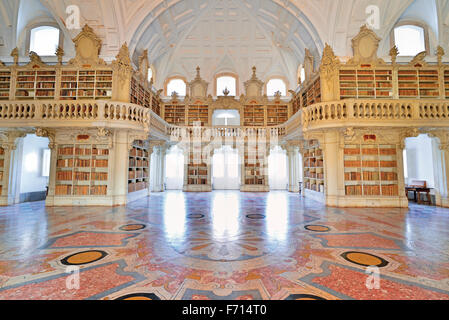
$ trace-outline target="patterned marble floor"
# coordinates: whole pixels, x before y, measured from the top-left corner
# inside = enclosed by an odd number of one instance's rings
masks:
[[[412,205],[410,209],[344,209],[328,208],[294,194],[279,192],[256,194],[233,192],[194,193],[166,192],[117,208],[45,208],[43,203],[30,203],[0,209],[0,299],[227,299],[449,299],[449,209]],[[74,266],[79,269],[78,277],[74,272]],[[374,281],[378,270],[379,282]]]

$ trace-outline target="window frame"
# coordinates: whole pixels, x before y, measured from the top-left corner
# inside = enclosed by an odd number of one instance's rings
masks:
[[[231,77],[235,79],[236,83],[236,97],[240,96],[239,87],[239,78],[238,74],[230,72],[223,72],[221,73],[217,73],[214,77],[214,93],[216,97],[220,96],[222,96],[218,94],[218,79],[222,77]]]
[[[265,94],[269,97],[274,97],[274,94],[273,96],[269,96],[268,93],[268,83],[272,80],[280,80],[284,82],[286,91],[286,95],[282,97],[284,97],[288,96],[289,90],[289,86],[288,82],[284,76],[270,76],[266,81],[264,85],[264,90]]]
[[[59,39],[58,48],[59,46],[62,50],[63,49],[64,39],[63,31],[61,29],[58,24],[50,22],[40,22],[42,23],[32,24],[27,26],[26,29],[27,30],[26,35],[26,47],[25,45],[28,55],[31,51],[31,38],[32,30],[43,27],[49,27],[54,28],[59,30]],[[55,54],[48,56],[50,55],[40,56],[43,57],[56,57],[56,54]]]
[[[188,95],[189,94],[188,89],[188,83],[186,78],[182,76],[171,76],[166,79],[164,83],[164,93],[166,97],[169,97],[168,92],[168,84],[173,80],[181,80],[185,83],[186,89],[186,95]],[[181,96],[179,93],[177,94],[180,96]]]
[[[424,39],[425,51],[429,56],[430,54],[430,48],[429,33],[429,29],[427,25],[427,24],[412,20],[403,20],[395,24],[390,33],[390,45],[392,49],[395,45],[396,47],[395,30],[396,28],[406,26],[413,26],[418,27],[423,29]],[[408,56],[400,55],[398,57],[410,57],[412,56]]]

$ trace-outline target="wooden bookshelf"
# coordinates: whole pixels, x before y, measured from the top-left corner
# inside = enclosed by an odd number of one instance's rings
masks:
[[[399,98],[413,98],[417,99],[434,98],[439,98],[440,95],[439,90],[439,75],[437,69],[399,69],[398,74]]]
[[[445,92],[445,96],[447,100],[449,97],[449,70],[445,70],[444,73],[444,80]]]
[[[186,106],[184,105],[180,105],[176,104],[174,105],[165,105],[164,110],[164,117],[165,121],[171,124],[176,125],[182,125],[182,126],[186,124]]]
[[[160,100],[153,96],[152,99],[152,111],[156,113],[157,115],[161,116],[162,113],[161,112],[162,110]]]
[[[344,150],[345,180],[345,187],[346,195],[351,196],[399,196],[398,184],[397,161],[396,146],[393,145],[363,144],[361,145],[346,145]]]
[[[112,99],[113,77],[113,70],[61,70],[60,100],[96,99]]]
[[[129,153],[128,180],[128,193],[136,192],[142,190],[149,188],[149,173],[150,157],[148,148],[144,145],[143,141],[135,141],[132,148]]]
[[[17,100],[42,99],[54,99],[55,95],[56,81],[56,70],[17,70],[16,89],[15,96]]]
[[[301,95],[297,95],[292,101],[292,115],[294,115],[302,108],[301,103]]]
[[[267,165],[267,156],[265,150],[261,151],[258,144],[249,146],[248,144],[245,144],[244,152],[243,165],[243,180],[244,186],[246,191],[252,191],[247,187],[255,186],[260,188],[264,188],[268,186]]]
[[[321,102],[321,82],[320,77],[317,77],[314,81],[302,90],[301,91],[300,95],[302,99],[302,106],[300,107],[304,108],[313,104]]]
[[[3,187],[4,176],[5,168],[5,150],[2,148],[0,148],[0,195],[2,195]]]
[[[318,141],[314,140],[310,140],[305,142],[304,149],[303,165],[304,171],[304,189],[310,190],[321,193],[325,193],[325,187],[324,164],[324,158],[323,153],[319,145]]]
[[[243,118],[244,126],[253,127],[261,127],[265,126],[265,109],[263,106],[257,105],[247,105],[245,106],[244,107],[244,113]]]
[[[340,99],[391,99],[393,95],[393,84],[392,69],[370,69],[341,69],[339,74],[340,88]]]
[[[145,83],[140,82],[134,75],[131,80],[131,93],[130,102],[150,109],[158,115],[161,116],[161,112],[162,110],[160,101],[151,90],[151,88]]]
[[[209,109],[207,105],[192,105],[188,106],[188,125],[191,126],[200,121],[202,126],[207,126],[209,123]]]
[[[288,121],[288,106],[284,105],[270,105],[272,106],[267,106],[267,126],[276,126],[284,123]]]
[[[107,145],[92,144],[67,144],[58,146],[55,196],[103,196],[107,195],[108,182],[109,148]]]
[[[0,68],[0,100],[9,100],[10,95],[11,71],[7,70],[1,70]]]
[[[191,152],[189,155],[189,161],[187,165],[187,185],[193,186],[196,185],[202,185],[204,186],[209,185],[209,171],[208,160],[205,155],[202,154],[199,147],[198,148],[197,152]]]

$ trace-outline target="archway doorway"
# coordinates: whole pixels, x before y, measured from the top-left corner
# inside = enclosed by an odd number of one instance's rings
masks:
[[[48,190],[50,171],[51,152],[49,148],[49,139],[40,137],[33,134],[30,134],[18,140],[17,148],[14,152],[9,188],[9,195],[14,204],[20,203],[42,201],[46,199]],[[58,181],[68,180],[72,184],[73,176],[72,168],[65,168],[57,171],[56,173]]]
[[[287,155],[285,150],[278,146],[275,146],[271,151],[268,160],[269,181],[269,185],[271,190],[288,190],[288,176]]]
[[[223,146],[223,147],[215,151],[214,155],[212,159],[212,181],[213,189],[218,190],[238,190],[240,187],[240,180],[239,161],[238,150],[234,149],[229,146]]]
[[[166,156],[166,163],[165,167],[166,177],[165,182],[167,190],[182,190],[184,182],[184,170],[185,158],[183,150],[176,146],[174,146],[168,150]]]
[[[213,114],[213,126],[240,126],[240,115],[238,110],[215,110]]]

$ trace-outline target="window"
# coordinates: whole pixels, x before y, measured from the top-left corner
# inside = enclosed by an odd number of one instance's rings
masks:
[[[305,70],[303,66],[301,64],[298,69],[298,75],[297,73],[298,81],[298,85],[302,84],[305,80]],[[299,80],[300,78],[300,82]]]
[[[31,30],[30,37],[30,51],[34,52],[40,56],[56,56],[56,51],[59,45],[60,39],[60,30],[57,28],[49,26],[40,26],[42,27],[37,27]]]
[[[287,96],[287,90],[285,82],[281,79],[271,79],[267,84],[267,96],[275,96],[277,92],[280,92],[282,96]]]
[[[167,96],[171,96],[175,91],[178,95],[179,96],[186,96],[186,84],[184,80],[177,78],[169,81],[167,85]]]
[[[222,76],[217,78],[216,82],[217,88],[217,96],[222,96],[226,95],[223,93],[226,91],[230,93],[226,94],[229,96],[236,96],[237,94],[236,85],[237,87],[237,81],[235,77],[229,76]]]
[[[153,77],[153,72],[152,68],[148,68],[148,82],[151,82],[151,80]]]
[[[417,54],[426,50],[425,32],[424,28],[419,26],[413,25],[402,25],[394,29],[394,40],[399,52],[399,56],[416,56]]]
[[[213,116],[213,125],[216,126],[240,126],[240,115],[238,111],[239,110],[215,110]]]
[[[45,177],[49,177],[50,175],[50,168],[51,154],[51,150],[49,149],[46,149],[44,150],[43,151],[42,171],[42,176]]]

